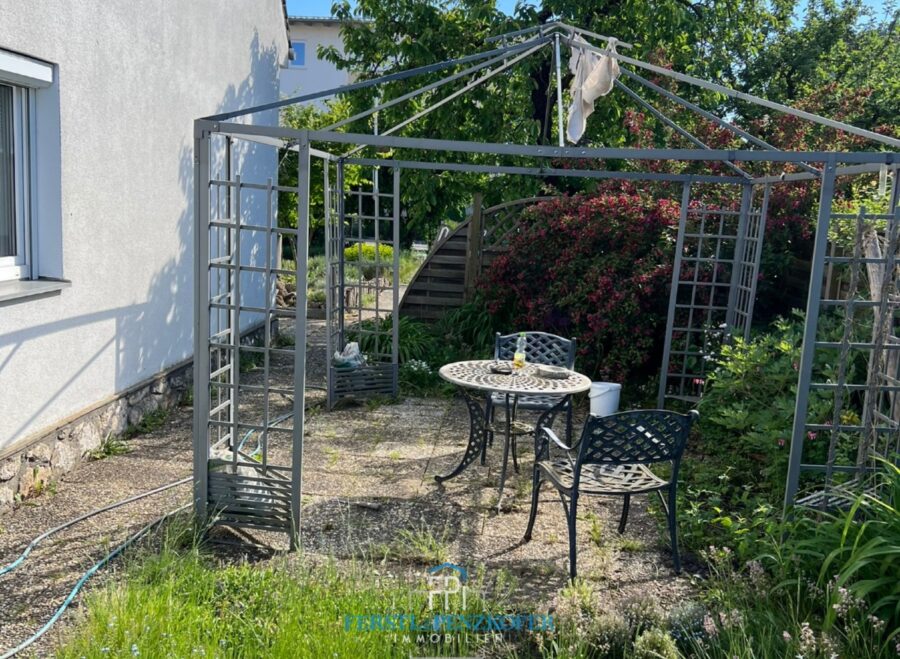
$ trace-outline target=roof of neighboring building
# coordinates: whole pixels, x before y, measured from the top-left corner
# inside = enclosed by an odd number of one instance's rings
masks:
[[[287,20],[289,24],[297,24],[299,23],[313,25],[332,25],[339,26],[346,22],[353,24],[360,24],[370,22],[355,19],[348,21],[346,21],[333,17],[303,16],[289,16]]]
[[[288,22],[292,24],[297,23],[316,24],[335,25],[339,25],[343,22],[341,20],[333,17],[294,16],[288,16]]]

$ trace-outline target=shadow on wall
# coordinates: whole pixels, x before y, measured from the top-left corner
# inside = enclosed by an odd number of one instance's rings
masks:
[[[177,222],[179,240],[177,252],[162,265],[153,276],[143,302],[65,318],[0,336],[0,348],[11,348],[0,364],[0,372],[12,360],[21,347],[31,340],[111,321],[115,322],[115,334],[82,363],[68,366],[69,377],[43,399],[41,404],[5,439],[14,441],[30,430],[31,424],[56,403],[60,395],[84,377],[93,363],[111,348],[116,352],[115,389],[118,393],[191,356],[193,349],[194,312],[193,307],[194,264],[193,259],[194,186],[193,153],[193,125],[185,126],[185,136],[178,158],[179,182],[184,200],[184,209]],[[258,32],[249,44],[250,74],[237,86],[231,84],[212,114],[265,103],[279,99],[277,48],[261,48]],[[263,182],[277,175],[277,150],[273,147],[249,143],[246,148],[235,151],[236,169],[248,181]],[[243,302],[252,304],[263,299],[262,280],[243,279]],[[264,258],[263,245],[247,241],[242,252],[242,262],[253,264]],[[243,206],[244,221],[265,209],[264,202],[256,197]],[[250,116],[249,121],[277,125],[277,110]],[[212,159],[214,176],[221,168],[225,159],[217,152]],[[139,243],[133,242],[120,248],[140,250]],[[98,401],[84,400],[84,408]],[[145,258],[135,252],[134,259]]]

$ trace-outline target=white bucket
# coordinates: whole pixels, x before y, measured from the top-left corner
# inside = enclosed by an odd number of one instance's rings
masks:
[[[617,383],[603,382],[595,382],[591,384],[589,396],[590,400],[590,414],[594,416],[606,416],[616,413],[618,409],[622,385]]]

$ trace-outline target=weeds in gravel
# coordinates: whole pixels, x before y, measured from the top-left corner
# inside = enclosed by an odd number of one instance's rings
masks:
[[[91,451],[89,454],[90,460],[101,460],[109,457],[126,454],[132,450],[122,438],[114,437],[110,432],[106,437],[98,448]],[[140,433],[134,432],[135,435]]]
[[[249,351],[240,351],[239,368],[241,373],[245,373],[259,368],[263,365],[265,357],[263,352]]]
[[[340,450],[329,446],[323,447],[323,451],[327,457],[329,466],[335,466],[339,462],[341,455]]]
[[[136,424],[128,427],[122,435],[121,439],[129,439],[135,436],[152,432],[162,427],[169,417],[170,411],[164,408],[159,408],[149,412]]]
[[[437,565],[448,561],[449,549],[447,539],[448,534],[446,527],[441,531],[440,535],[436,535],[432,529],[423,526],[417,529],[409,530],[401,530],[393,544],[393,553],[398,559],[409,562],[430,565]]]
[[[279,332],[275,337],[273,343],[273,347],[278,348],[291,348],[295,346],[295,336],[289,332]]]
[[[182,396],[179,402],[179,405],[185,407],[192,407],[194,400],[194,395],[193,386],[189,386],[185,391]]]
[[[619,542],[619,550],[625,552],[638,552],[646,550],[646,544],[641,540],[633,538],[621,538]]]
[[[598,548],[602,548],[604,545],[604,534],[603,525],[600,519],[594,514],[591,512],[587,518],[590,522],[589,535],[592,543]]]

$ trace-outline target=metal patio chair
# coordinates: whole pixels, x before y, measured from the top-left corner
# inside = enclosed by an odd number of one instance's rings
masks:
[[[574,369],[576,350],[576,340],[564,338],[550,333],[531,331],[525,333],[527,362],[532,363],[564,367],[570,370]],[[549,410],[562,400],[561,396],[547,395],[523,395],[518,397],[516,404],[518,409],[542,412]],[[512,361],[519,333],[502,335],[498,332],[495,337],[494,360]],[[488,419],[493,423],[495,407],[506,408],[508,398],[503,394],[495,393],[487,397],[486,412]],[[571,442],[572,430],[572,409],[571,398],[566,398],[564,407],[566,414],[566,439]],[[513,466],[518,470],[514,442],[513,447]],[[493,444],[493,436],[488,438]]]
[[[632,495],[657,492],[667,516],[675,572],[680,574],[681,566],[677,542],[676,505],[677,481],[681,459],[692,425],[699,416],[696,410],[686,415],[664,410],[639,410],[619,413],[604,417],[588,416],[577,447],[566,446],[549,427],[539,427],[536,431],[535,459],[531,511],[524,539],[530,541],[537,512],[539,491],[544,481],[549,482],[559,493],[568,521],[570,577],[576,578],[576,519],[579,496],[623,496],[624,500],[618,531],[624,533]],[[647,465],[670,463],[671,469],[669,480],[658,477]],[[563,451],[563,458],[552,458],[551,445]]]

